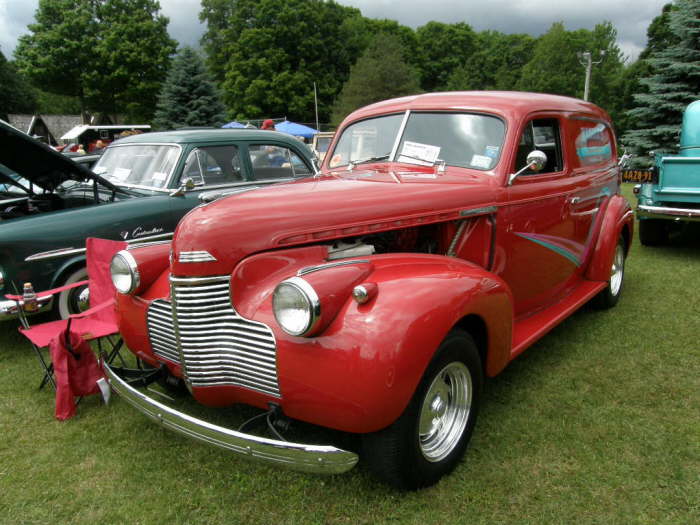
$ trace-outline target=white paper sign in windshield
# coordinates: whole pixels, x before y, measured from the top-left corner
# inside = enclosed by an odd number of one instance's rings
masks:
[[[410,162],[422,165],[434,165],[440,153],[440,147],[427,144],[406,141],[403,146],[398,159],[399,162]]]

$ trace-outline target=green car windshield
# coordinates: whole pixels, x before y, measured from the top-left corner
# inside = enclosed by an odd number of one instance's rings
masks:
[[[173,145],[128,144],[107,148],[93,170],[97,174],[117,185],[135,187],[162,189],[167,187],[168,181],[175,166],[181,149]]]
[[[395,161],[429,166],[438,163],[485,171],[493,169],[497,163],[501,153],[505,132],[505,123],[497,117],[482,114],[435,112],[411,112],[407,115],[403,114],[388,115],[356,122],[345,128],[330,158],[329,167],[333,168],[370,161]],[[397,137],[402,128],[404,133]]]

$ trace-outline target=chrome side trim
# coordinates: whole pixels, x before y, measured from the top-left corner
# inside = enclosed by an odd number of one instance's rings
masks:
[[[358,461],[357,454],[331,446],[294,443],[276,440],[244,433],[209,423],[173,409],[143,394],[126,383],[106,363],[102,363],[111,388],[127,402],[144,414],[164,427],[186,436],[233,452],[241,456],[272,465],[284,467],[299,471],[320,474],[339,474],[352,469]]]
[[[369,263],[370,261],[366,259],[358,259],[354,260],[342,261],[307,267],[298,270],[297,275],[299,277],[318,271],[340,266],[344,266],[363,263]]]
[[[83,254],[87,251],[85,247],[79,248],[70,247],[66,248],[63,248],[41,252],[27,256],[24,261],[28,262],[55,258],[79,254]],[[132,239],[126,241],[128,245],[135,245],[140,246],[151,241],[168,240],[172,238],[173,232],[172,232]]]
[[[213,262],[218,260],[208,252],[203,250],[201,251],[184,251],[179,253],[178,258],[178,262],[183,263]]]
[[[680,208],[657,206],[639,205],[637,209],[637,213],[639,217],[654,218],[679,219],[691,220],[692,221],[700,220],[700,209],[686,208]]]
[[[498,210],[496,206],[489,206],[487,207],[477,208],[464,210],[460,210],[459,214],[461,218],[462,217],[470,217],[480,215],[484,215],[494,213]]]

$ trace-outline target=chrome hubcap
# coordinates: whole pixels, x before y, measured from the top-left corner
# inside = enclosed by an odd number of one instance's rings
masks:
[[[422,404],[419,423],[419,446],[424,457],[431,462],[437,462],[448,456],[459,442],[467,425],[472,399],[472,383],[471,376],[466,366],[460,362],[454,362],[449,364],[435,377],[428,390]]]
[[[618,244],[616,248],[613,264],[611,269],[610,288],[612,295],[616,296],[619,292],[622,285],[624,266],[624,251],[622,246]]]

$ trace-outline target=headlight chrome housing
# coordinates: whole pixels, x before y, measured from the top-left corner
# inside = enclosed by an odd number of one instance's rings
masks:
[[[140,276],[136,262],[133,256],[126,250],[121,250],[113,258],[110,265],[110,269],[112,281],[117,291],[123,294],[131,294],[140,286]]]
[[[273,311],[276,319],[281,328],[287,333],[294,336],[303,336],[312,335],[319,321],[321,314],[320,300],[314,288],[306,281],[299,277],[292,277],[278,284],[273,293]]]

